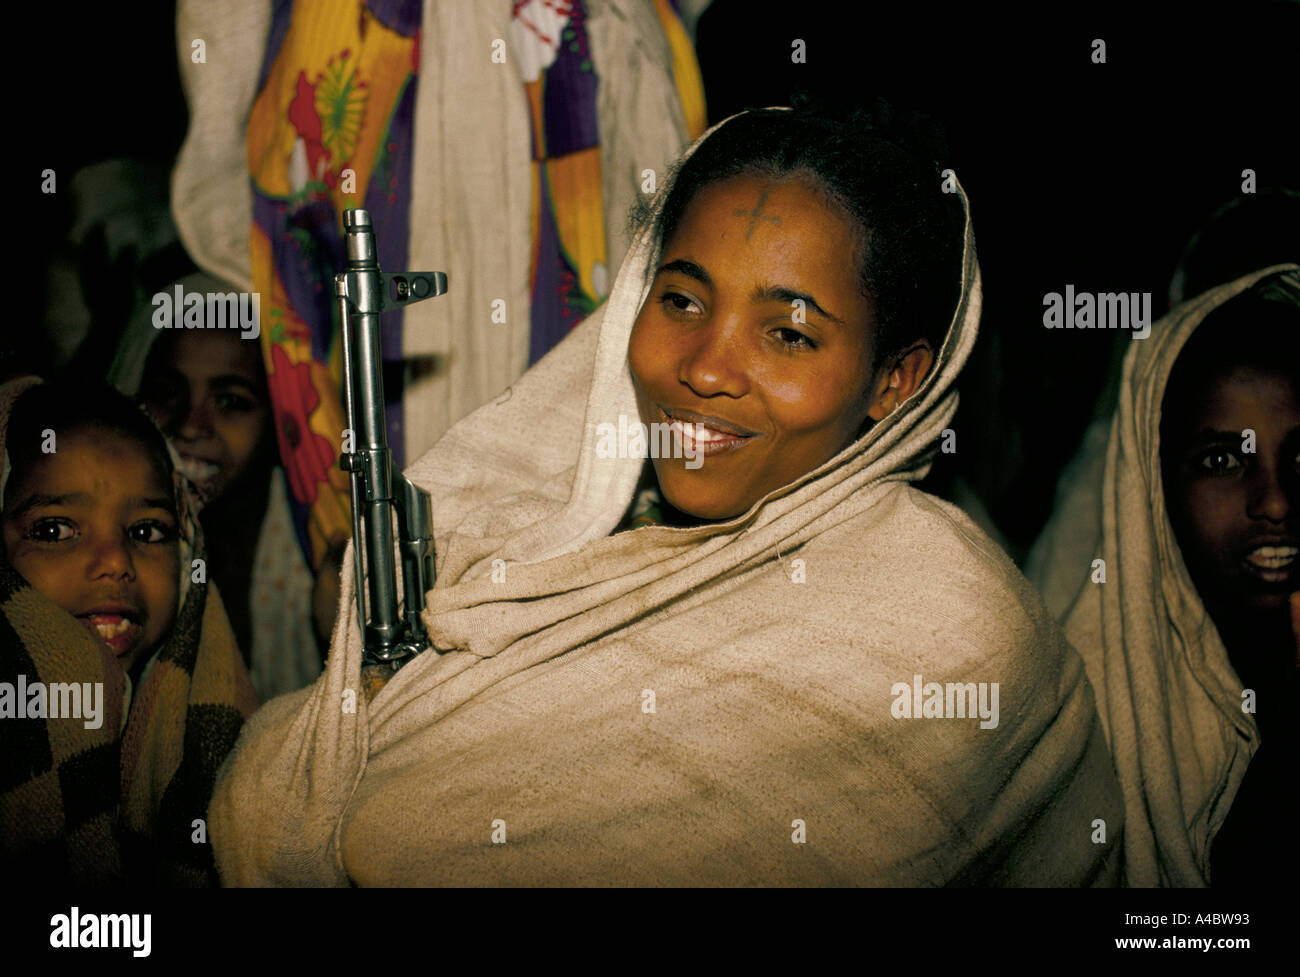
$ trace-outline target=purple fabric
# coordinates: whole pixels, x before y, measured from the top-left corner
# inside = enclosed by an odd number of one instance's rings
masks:
[[[534,364],[565,336],[568,330],[561,313],[564,289],[561,275],[565,265],[560,250],[557,230],[551,208],[544,167],[539,163],[541,185],[538,213],[538,251],[531,298],[531,313],[529,366]]]
[[[273,8],[267,43],[261,66],[256,90],[260,92],[264,89],[268,75],[278,55],[290,25],[293,6],[293,0],[276,0]]]
[[[366,5],[377,20],[385,27],[405,37],[414,37],[421,25],[422,11],[422,0],[367,0]]]
[[[596,106],[598,80],[591,61],[588,36],[585,26],[586,13],[582,0],[573,0],[570,21],[563,31],[556,59],[545,72],[543,78],[543,112],[544,152],[547,157],[553,158],[599,145]]]
[[[533,274],[529,364],[533,364],[567,335],[568,331],[591,311],[592,301],[582,292],[577,271],[565,254],[559,236],[545,161],[600,146],[597,119],[598,80],[592,64],[586,25],[586,11],[582,0],[571,0],[570,19],[562,31],[554,62],[544,72],[541,80],[542,146],[533,141],[533,158],[538,161],[539,197],[536,264]]]
[[[328,345],[334,329],[334,307],[332,289],[327,288],[337,270],[342,270],[345,258],[344,244],[333,209],[327,200],[318,198],[305,201],[290,210],[289,202],[266,195],[254,182],[252,186],[253,198],[253,220],[267,235],[271,245],[274,271],[283,284],[290,307],[310,330],[312,358],[322,363],[328,362]]]

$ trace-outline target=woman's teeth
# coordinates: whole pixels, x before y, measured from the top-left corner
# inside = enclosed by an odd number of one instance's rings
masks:
[[[725,432],[717,431],[700,424],[687,423],[677,420],[671,420],[668,427],[677,433],[684,441],[688,439],[697,443],[706,443],[717,441],[739,440],[740,436]]]
[[[1300,552],[1296,547],[1286,546],[1263,546],[1255,549],[1247,556],[1247,560],[1254,566],[1263,569],[1279,569],[1289,566]]]
[[[220,470],[219,466],[193,457],[181,456],[179,467],[182,473],[193,482],[204,482],[215,476]]]

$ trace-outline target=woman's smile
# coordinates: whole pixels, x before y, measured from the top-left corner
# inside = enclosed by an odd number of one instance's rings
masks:
[[[1289,594],[1295,587],[1296,556],[1300,554],[1300,550],[1292,539],[1281,539],[1269,541],[1252,546],[1244,560],[1246,571],[1263,583],[1285,585],[1284,591]]]
[[[712,457],[733,453],[749,444],[762,435],[716,417],[702,414],[680,408],[667,408],[657,405],[662,415],[661,423],[666,423],[675,436],[681,439],[685,454],[694,457]]]
[[[221,466],[212,461],[184,452],[178,452],[180,471],[195,485],[208,489],[211,483],[221,471]]]

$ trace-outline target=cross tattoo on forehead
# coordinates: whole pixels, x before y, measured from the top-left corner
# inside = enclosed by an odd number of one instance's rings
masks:
[[[751,239],[754,228],[759,220],[767,220],[779,225],[781,221],[780,217],[768,216],[762,212],[762,206],[771,191],[764,190],[753,210],[735,210],[734,214],[738,216],[750,216],[750,223],[746,235],[746,241]]]

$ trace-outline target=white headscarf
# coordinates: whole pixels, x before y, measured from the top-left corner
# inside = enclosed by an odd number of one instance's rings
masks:
[[[1065,620],[1067,636],[1085,660],[1124,792],[1126,805],[1126,877],[1131,886],[1202,886],[1208,884],[1211,842],[1224,821],[1259,740],[1255,719],[1242,710],[1241,687],[1217,630],[1191,580],[1167,514],[1160,460],[1160,408],[1177,355],[1208,315],[1271,274],[1300,272],[1294,264],[1262,270],[1211,290],[1182,305],[1154,325],[1147,340],[1133,342],[1124,361],[1119,402],[1112,421],[1099,493],[1101,539],[1094,556],[1104,561],[1105,582],[1091,583],[1091,564],[1076,561],[1076,594]]]

